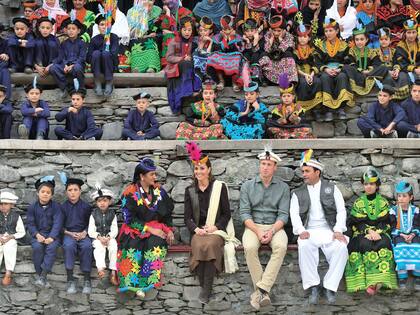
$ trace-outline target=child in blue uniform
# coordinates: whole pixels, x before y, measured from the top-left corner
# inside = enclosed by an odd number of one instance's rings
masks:
[[[15,17],[12,21],[14,28],[14,35],[10,36],[8,40],[9,53],[10,61],[10,72],[25,72],[27,75],[32,73],[34,55],[35,41],[33,37],[29,32],[30,22],[26,18],[22,17]]]
[[[56,64],[61,61],[60,54],[60,43],[57,37],[52,34],[54,28],[55,20],[47,17],[41,17],[37,22],[37,26],[38,36],[35,43],[35,69],[42,78],[49,74],[49,70],[54,63]]]
[[[94,118],[90,110],[83,105],[86,93],[86,89],[76,89],[70,92],[72,106],[63,108],[55,117],[58,122],[65,120],[65,128],[59,126],[54,129],[58,139],[73,140],[99,140],[102,135],[102,130],[96,127]]]
[[[420,78],[413,83],[411,90],[411,97],[405,100],[401,105],[404,110],[406,114],[407,120],[400,123],[401,127],[402,134],[408,138],[420,138]]]
[[[58,86],[62,92],[62,98],[67,97],[67,78],[72,80],[76,77],[79,82],[82,89],[84,86],[84,75],[87,47],[86,43],[78,36],[84,31],[84,25],[75,18],[75,13],[72,13],[70,17],[63,21],[62,26],[65,29],[68,39],[61,43],[60,50],[62,58],[60,63],[55,63],[50,67],[49,71],[56,81]]]
[[[111,33],[110,38],[110,44],[108,50],[106,47],[104,36],[106,29],[106,17],[99,13],[96,17],[95,22],[98,26],[99,34],[93,37],[90,42],[87,57],[87,62],[91,64],[91,69],[95,79],[95,93],[99,96],[103,95],[107,97],[111,95],[113,90],[113,72],[118,70],[118,59],[119,39],[117,35]],[[105,89],[103,92],[101,77],[103,75],[105,82]]]
[[[12,114],[13,110],[11,102],[7,99],[7,89],[4,85],[0,85],[0,139],[9,139],[10,137],[11,128],[12,124]]]
[[[152,112],[147,110],[151,96],[149,93],[144,92],[140,92],[139,94],[133,96],[133,98],[136,102],[136,109],[130,110],[126,119],[124,123],[124,128],[122,134],[123,139],[135,140],[139,140],[154,139],[160,135],[159,124],[154,116]]]
[[[67,178],[62,172],[61,177],[66,189],[67,200],[62,204],[62,208],[64,219],[64,236],[63,240],[64,260],[65,266],[67,273],[67,294],[73,294],[77,292],[76,283],[73,272],[76,256],[80,258],[80,269],[84,275],[84,280],[83,293],[87,294],[91,294],[91,281],[90,276],[92,265],[92,242],[87,233],[90,215],[92,210],[90,205],[86,202],[80,199],[81,193],[81,188],[84,183],[82,180],[74,178]]]
[[[398,138],[399,128],[400,130],[399,124],[406,119],[405,113],[398,103],[391,101],[394,90],[391,86],[386,85],[376,81],[380,90],[378,94],[378,101],[369,106],[367,115],[359,118],[357,124],[365,138]]]
[[[18,132],[21,139],[35,139],[39,140],[48,139],[49,128],[49,124],[48,119],[50,116],[50,112],[48,104],[46,101],[40,99],[42,92],[42,87],[36,84],[37,78],[36,76],[33,83],[25,87],[26,97],[27,95],[27,100],[22,103],[21,108],[21,112],[23,116],[23,123],[19,127]]]
[[[35,285],[41,288],[50,287],[47,281],[47,274],[51,272],[53,266],[56,258],[56,251],[60,244],[60,235],[63,225],[63,216],[60,204],[52,200],[55,186],[54,176],[44,176],[36,181],[35,186],[37,193],[37,200],[28,207],[27,214],[26,225],[31,237],[32,253],[32,258],[36,273]]]
[[[10,59],[9,55],[8,42],[7,40],[0,37],[0,85],[2,85],[6,87],[6,98],[10,100],[11,94],[11,79],[9,69],[9,63]],[[4,31],[4,26],[0,24],[0,33]]]

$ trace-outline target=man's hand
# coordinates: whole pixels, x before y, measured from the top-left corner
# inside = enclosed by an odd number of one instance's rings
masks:
[[[45,239],[44,242],[46,245],[47,245],[51,244],[54,240],[53,238],[49,237]]]
[[[299,233],[299,238],[304,240],[305,239],[309,239],[310,237],[310,233],[307,231],[302,232],[300,235]]]
[[[174,235],[172,231],[169,231],[166,236],[166,240],[169,245],[172,245],[174,241]]]
[[[269,230],[264,232],[261,243],[264,244],[269,244],[271,241],[273,237],[273,233],[271,229]]]
[[[45,239],[46,238],[39,233],[37,233],[35,237],[36,237],[37,241],[40,243],[44,243]]]
[[[337,240],[344,243],[345,244],[347,244],[348,243],[346,237],[342,234],[344,233],[338,232],[334,232],[333,236],[333,240]]]

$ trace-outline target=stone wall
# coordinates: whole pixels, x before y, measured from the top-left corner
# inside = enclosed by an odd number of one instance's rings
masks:
[[[24,215],[27,205],[35,199],[34,182],[41,176],[64,170],[69,175],[81,178],[87,183],[83,190],[83,197],[88,200],[89,192],[98,181],[113,190],[118,196],[126,184],[130,182],[139,157],[147,155],[152,156],[158,165],[159,182],[164,183],[164,187],[171,195],[175,203],[173,221],[177,229],[176,237],[179,242],[188,243],[189,234],[183,222],[183,202],[185,188],[191,184],[192,169],[186,157],[181,141],[155,141],[144,143],[142,149],[134,149],[136,144],[131,142],[131,147],[115,151],[108,148],[106,142],[95,143],[101,149],[97,151],[78,151],[78,144],[73,142],[49,141],[29,142],[39,144],[39,150],[2,150],[0,157],[0,188],[9,188],[14,190],[20,198],[18,207]],[[312,147],[316,149],[316,144],[330,142],[334,144],[326,146],[324,150],[315,150],[316,157],[326,165],[324,177],[335,181],[343,194],[348,208],[362,191],[360,177],[369,165],[376,166],[382,175],[381,193],[393,200],[393,186],[396,180],[404,179],[413,184],[416,203],[420,200],[418,166],[420,162],[420,150],[417,141],[405,140],[408,143],[413,144],[412,148],[398,148],[404,140],[392,140],[386,141],[370,141],[367,145],[372,149],[344,149],[347,144],[359,145],[359,140],[335,140],[318,140],[310,142],[298,141],[292,142],[300,146],[293,149],[286,150],[288,142],[277,141],[272,143],[275,152],[279,154],[283,160],[277,172],[278,176],[294,188],[302,183],[300,170],[298,166],[301,152],[304,148]],[[209,155],[213,166],[212,171],[216,178],[228,183],[232,210],[238,235],[242,234],[242,225],[239,219],[238,209],[240,186],[247,179],[254,177],[258,171],[258,163],[256,156],[265,145],[262,141],[218,141],[203,143],[203,148]],[[64,186],[58,182],[55,197],[56,201],[64,201]],[[54,144],[68,146],[72,150],[54,151]],[[111,142],[119,145],[123,148],[126,142]],[[381,148],[381,143],[389,143],[388,148]],[[41,147],[45,143],[45,150]],[[15,141],[18,145],[21,141]],[[164,143],[166,148],[161,147]]]
[[[107,100],[101,97],[96,97],[91,89],[88,93],[85,104],[91,109],[97,124],[104,128],[103,140],[113,140],[120,139],[121,135],[123,122],[127,115],[129,110],[135,107],[131,96],[139,92],[139,88],[120,88],[115,90],[111,98]],[[376,98],[373,96],[368,97],[358,98],[356,106],[352,108],[346,108],[348,119],[343,121],[323,122],[315,122],[310,111],[306,116],[307,120],[311,123],[315,135],[320,138],[347,137],[361,136],[361,133],[356,124],[358,118],[362,113],[367,111],[367,106]],[[183,114],[179,116],[174,116],[171,111],[167,99],[166,88],[162,87],[145,88],[152,94],[153,100],[149,109],[156,114],[157,119],[161,125],[161,137],[164,139],[175,139],[175,132],[179,122],[185,121],[185,114],[189,109],[190,100],[186,100],[184,106]],[[61,110],[64,106],[69,106],[69,99],[65,102],[59,99],[59,94],[58,90],[45,90],[41,98],[49,102],[51,113],[49,139],[56,139],[54,132],[54,128],[59,124],[55,119],[55,114]],[[12,97],[14,101],[14,121],[12,131],[12,137],[17,138],[17,128],[22,120],[20,109],[21,102],[27,98],[22,88],[15,88]],[[261,89],[261,101],[271,108],[280,103],[278,88],[271,86]],[[237,100],[243,97],[243,93],[234,93],[231,88],[226,88],[219,96],[217,101],[227,107],[231,105]]]
[[[147,294],[143,302],[128,293],[119,295],[107,280],[99,281],[96,277],[96,270],[92,270],[93,282],[93,291],[89,296],[81,293],[70,295],[65,294],[65,284],[66,278],[61,249],[52,273],[48,278],[53,288],[40,290],[32,285],[34,271],[31,259],[31,250],[29,246],[19,247],[14,285],[7,288],[0,287],[0,314],[12,315],[17,314],[27,315],[38,314],[52,315],[81,314],[137,315],[152,314],[255,314],[249,303],[249,297],[252,292],[252,284],[242,252],[237,253],[240,270],[232,275],[222,275],[215,280],[214,293],[209,304],[203,307],[197,300],[199,289],[198,281],[190,273],[188,267],[188,258],[186,253],[169,253],[165,261],[164,272],[164,286],[158,291],[154,290]],[[384,293],[370,299],[363,293],[349,295],[344,292],[344,280],[340,286],[336,305],[328,306],[322,297],[319,306],[309,306],[301,286],[299,269],[297,263],[297,252],[289,250],[286,256],[271,295],[272,305],[262,309],[257,314],[341,314],[376,315],[384,314],[401,315],[411,315],[418,314],[420,297],[420,293],[400,292]],[[320,273],[325,274],[326,262],[321,258]],[[263,251],[261,260],[265,264],[268,260],[268,253]],[[78,278],[82,280],[82,275],[78,273]],[[78,291],[82,291],[80,281]],[[78,272],[77,265],[74,271]]]

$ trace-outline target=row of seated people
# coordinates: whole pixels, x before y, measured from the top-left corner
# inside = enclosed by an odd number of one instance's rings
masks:
[[[187,116],[187,121],[180,123],[176,131],[176,139],[183,140],[246,139],[261,139],[265,137],[276,139],[303,139],[314,138],[311,127],[304,119],[304,111],[301,105],[295,102],[293,87],[286,78],[280,88],[281,104],[275,106],[271,113],[266,105],[260,101],[258,83],[252,82],[245,90],[245,98],[236,102],[226,110],[216,102],[216,82],[205,81],[202,88],[202,100],[192,103]],[[411,89],[411,96],[400,105],[392,99],[394,88],[377,81],[379,89],[378,100],[369,106],[367,115],[359,118],[357,125],[365,137],[382,138],[394,138],[401,137],[420,138],[420,80],[416,80]],[[59,122],[65,121],[65,127],[56,127],[55,132],[58,139],[75,140],[100,139],[103,131],[96,126],[92,113],[84,104],[86,90],[76,86],[71,92],[71,106],[63,108],[54,118]],[[42,87],[36,84],[36,76],[33,84],[26,86],[27,99],[21,106],[23,122],[18,129],[19,136],[23,139],[48,139],[50,110],[47,102],[41,99]],[[137,140],[159,139],[159,124],[153,113],[149,109],[151,95],[145,91],[132,96],[136,103],[136,109],[131,110],[125,120],[122,139]],[[0,85],[0,138],[10,138],[13,106],[6,98],[6,88]]]
[[[274,107],[270,114],[268,107],[259,99],[259,84],[253,81],[245,89],[245,98],[236,102],[226,110],[216,102],[216,82],[205,81],[202,88],[202,100],[192,103],[187,113],[187,121],[180,123],[176,131],[176,139],[183,140],[246,139],[261,139],[265,137],[276,139],[303,139],[314,138],[311,127],[304,119],[305,112],[300,104],[295,102],[294,86],[288,82],[286,75],[279,88],[282,103]],[[364,137],[374,137],[395,138],[399,137],[420,138],[420,80],[416,80],[411,89],[411,96],[400,105],[391,99],[395,91],[392,87],[377,81],[379,89],[378,100],[369,106],[367,115],[359,118],[358,125]],[[71,106],[63,108],[54,118],[59,122],[65,121],[65,127],[58,126],[55,130],[58,139],[75,140],[100,139],[103,131],[96,126],[92,113],[84,104],[86,90],[77,86],[71,92]],[[18,129],[19,136],[23,139],[48,139],[50,110],[48,102],[41,100],[42,88],[36,82],[36,76],[33,83],[25,87],[28,99],[21,104],[23,122]],[[148,92],[140,92],[132,97],[136,102],[136,109],[131,110],[125,120],[122,135],[123,139],[136,140],[159,139],[160,134],[158,121],[149,108],[151,96]],[[0,138],[10,138],[12,123],[13,106],[6,98],[6,88],[0,85]]]
[[[287,249],[288,238],[284,228],[290,217],[294,233],[298,238],[299,264],[303,288],[310,290],[309,303],[318,304],[320,280],[318,272],[319,248],[324,252],[329,266],[323,282],[328,303],[334,305],[340,280],[345,276],[347,292],[365,291],[372,296],[380,290],[392,290],[397,288],[397,274],[401,289],[406,289],[409,272],[413,274],[415,289],[420,291],[420,212],[414,204],[413,185],[403,180],[395,185],[396,205],[391,206],[386,198],[380,194],[381,177],[376,169],[369,167],[361,178],[364,190],[351,207],[348,216],[344,199],[336,184],[323,178],[324,165],[312,156],[312,149],[303,152],[300,162],[304,183],[292,192],[287,184],[273,175],[282,161],[273,151],[267,149],[258,155],[259,173],[241,185],[239,215],[245,229],[242,239],[247,266],[255,289],[250,298],[250,305],[257,310],[270,304],[270,291],[275,283]],[[30,235],[36,274],[35,285],[41,288],[50,287],[46,277],[52,271],[58,246],[63,245],[64,263],[67,274],[67,293],[74,294],[78,290],[73,272],[76,256],[80,258],[80,268],[84,275],[83,293],[90,294],[92,290],[91,280],[92,258],[95,258],[99,278],[103,279],[106,273],[105,255],[108,250],[111,281],[120,293],[131,291],[141,298],[147,291],[162,286],[164,260],[169,246],[173,243],[175,230],[172,224],[173,203],[169,195],[156,181],[156,166],[153,160],[143,157],[135,168],[132,182],[125,188],[121,197],[121,207],[124,223],[118,228],[115,212],[109,208],[115,195],[108,189],[96,187],[91,195],[95,207],[81,199],[83,180],[60,173],[60,178],[64,185],[67,199],[61,205],[53,200],[55,186],[54,175],[46,176],[36,180],[37,197],[27,210],[26,227]],[[235,238],[227,184],[211,177],[211,160],[192,142],[186,145],[194,168],[194,183],[186,187],[184,201],[184,221],[192,236],[191,245],[190,269],[199,279],[201,290],[198,300],[205,305],[210,300],[214,277],[222,271],[233,273],[239,269],[235,256],[235,247],[241,243]],[[0,265],[4,256],[6,272],[1,283],[6,286],[12,284],[12,274],[16,264],[17,240],[25,235],[24,223],[18,212],[12,208],[19,198],[10,191],[0,191]],[[268,244],[272,249],[269,262],[263,271],[258,254],[260,244]]]
[[[416,11],[411,9],[402,10],[405,22],[398,26],[398,32],[394,32],[394,25],[390,22],[387,28],[377,23],[365,25],[362,18],[356,24],[356,10],[351,7],[350,1],[337,1],[333,6],[333,11],[344,4],[344,8],[351,12],[348,23],[326,10],[325,18],[320,24],[318,15],[312,20],[305,20],[304,9],[293,17],[270,13],[266,20],[255,18],[243,19],[228,14],[217,18],[205,16],[194,18],[190,12],[181,7],[172,8],[170,3],[164,3],[163,10],[149,3],[145,7],[150,14],[147,27],[140,22],[126,25],[136,42],[137,55],[147,71],[154,71],[163,66],[168,80],[168,100],[174,114],[180,113],[182,99],[200,91],[202,82],[209,76],[216,82],[219,90],[223,90],[226,79],[231,78],[234,90],[238,91],[249,82],[249,77],[260,83],[270,82],[276,84],[281,74],[287,74],[289,81],[296,86],[297,98],[305,110],[314,109],[318,120],[332,121],[334,110],[340,118],[345,118],[345,105],[354,106],[354,95],[367,95],[373,87],[375,78],[382,80],[396,89],[394,99],[403,100],[409,95],[410,76],[416,77],[420,74],[418,48]],[[66,97],[66,79],[77,77],[82,86],[85,62],[89,62],[96,78],[95,89],[98,95],[109,96],[112,92],[112,73],[117,68],[120,36],[112,33],[109,44],[103,34],[107,31],[104,14],[98,14],[96,20],[100,34],[91,39],[88,50],[86,43],[79,37],[85,34],[86,25],[79,21],[76,10],[62,21],[59,28],[54,26],[54,21],[47,16],[31,20],[36,23],[33,32],[39,36],[34,41],[31,34],[31,21],[22,17],[14,18],[15,34],[10,37],[3,53],[3,58],[10,59],[12,72],[19,66],[21,71],[31,72],[33,68],[42,75],[51,74]],[[54,33],[60,30],[69,38],[60,44]],[[105,79],[105,92],[99,78],[101,73]],[[161,26],[161,36],[157,42],[157,25]],[[36,46],[36,58],[31,57]],[[131,15],[136,16],[137,6]],[[198,37],[193,33],[198,27]],[[318,3],[318,9],[322,11],[322,5]],[[162,27],[167,22],[170,28]],[[118,14],[114,16],[118,25]],[[47,47],[52,53],[45,53]],[[313,7],[310,1],[308,7]]]

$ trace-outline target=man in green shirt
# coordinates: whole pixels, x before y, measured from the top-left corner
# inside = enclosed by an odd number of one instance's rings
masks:
[[[283,228],[288,220],[288,213],[290,198],[290,190],[287,184],[273,176],[281,159],[269,149],[264,152],[258,155],[259,163],[259,174],[253,179],[247,181],[242,185],[240,193],[240,216],[245,226],[245,231],[242,238],[247,265],[251,275],[255,291],[251,296],[250,303],[256,310],[271,303],[269,293],[275,282],[287,249],[288,238]],[[272,248],[272,254],[264,272],[259,259],[258,251],[261,244],[267,244]]]

